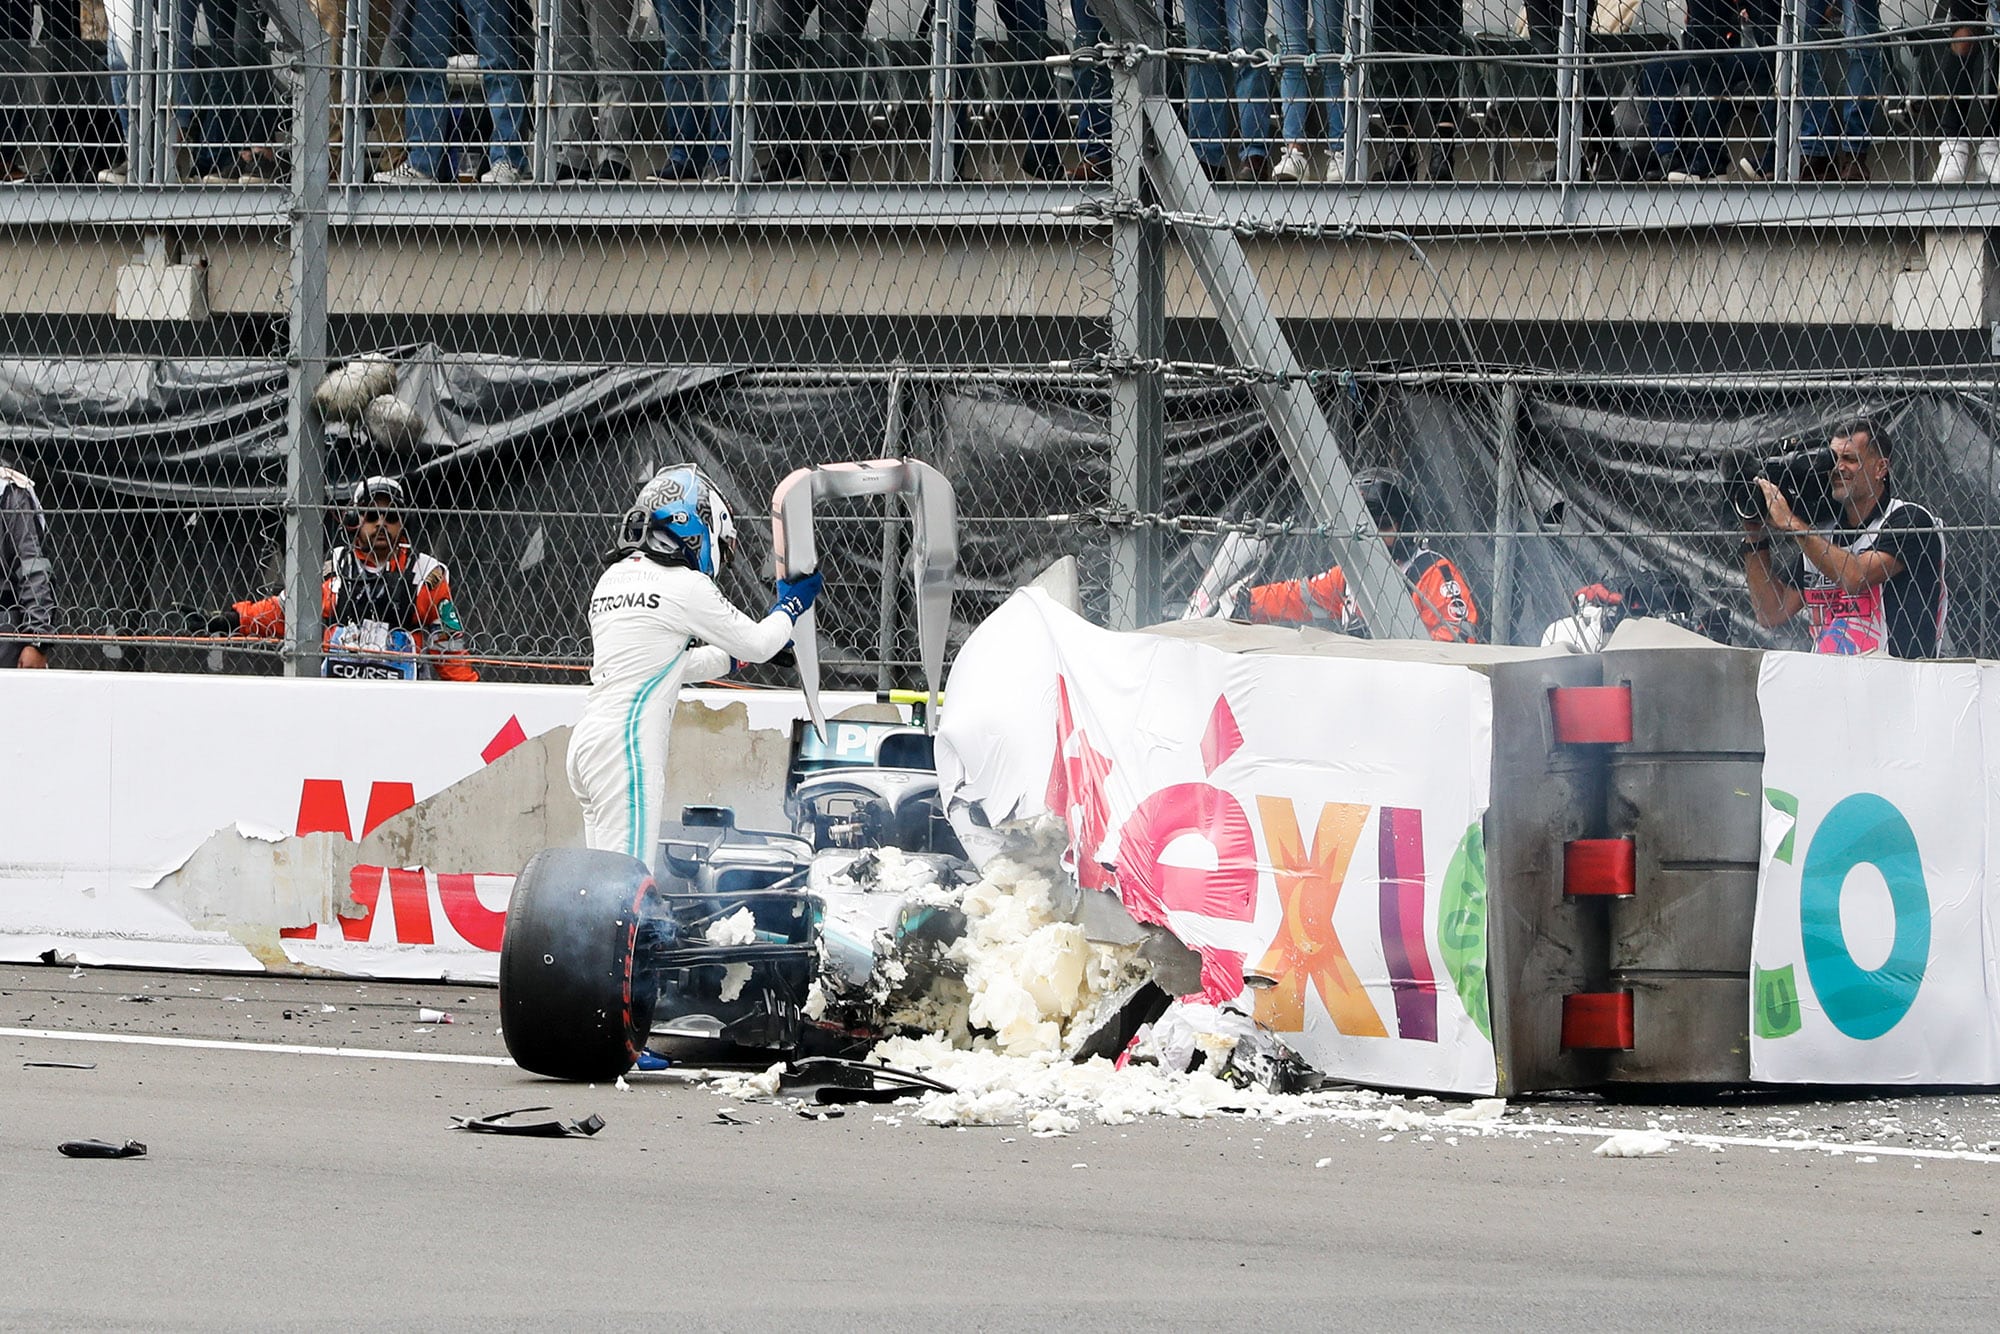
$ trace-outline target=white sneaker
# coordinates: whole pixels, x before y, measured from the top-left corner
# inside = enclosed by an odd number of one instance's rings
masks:
[[[422,185],[433,186],[439,184],[434,178],[406,161],[393,168],[375,173],[372,179],[374,183],[398,186]]]
[[[1337,148],[1329,151],[1324,179],[1328,183],[1343,183],[1346,178],[1346,158],[1344,150]]]
[[[1941,140],[1937,165],[1929,180],[1934,184],[1959,184],[1967,182],[1971,168],[1972,148],[1970,140],[1957,138]]]
[[[122,162],[117,165],[98,170],[95,175],[96,181],[101,184],[110,185],[123,185],[129,182],[128,164]]]
[[[501,161],[479,176],[482,183],[500,185],[517,185],[528,179],[525,172],[510,164]]]
[[[1311,175],[1310,165],[1302,147],[1289,143],[1284,148],[1271,173],[1272,180],[1294,182],[1309,180]]]
[[[1983,140],[1978,144],[1976,154],[1976,173],[1973,178],[1991,183],[2000,183],[2000,140]]]

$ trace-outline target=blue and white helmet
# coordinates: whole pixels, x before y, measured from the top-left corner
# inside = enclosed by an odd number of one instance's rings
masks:
[[[674,464],[661,468],[641,489],[621,528],[621,546],[641,550],[663,563],[682,564],[715,578],[720,572],[725,551],[735,543],[735,532],[729,506],[716,486],[699,467],[689,464]]]

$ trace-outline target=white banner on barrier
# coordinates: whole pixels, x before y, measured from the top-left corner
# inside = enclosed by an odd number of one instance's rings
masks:
[[[1988,719],[2000,720],[2000,676],[1974,665],[1769,653],[1763,658],[1758,693],[1766,743],[1763,840],[1753,947],[1751,1073],[1756,1080],[1835,1083],[1986,1083],[2000,1079],[2000,1022],[1996,1024],[1990,874],[1995,760]]]
[[[0,959],[24,962],[50,949],[85,963],[253,971],[265,965],[248,941],[299,963],[373,976],[494,978],[501,925],[516,865],[356,869],[348,879],[347,896],[361,914],[321,923],[270,921],[277,907],[269,884],[205,886],[201,912],[183,911],[154,887],[221,829],[272,842],[319,831],[356,841],[375,826],[496,761],[526,739],[574,722],[586,692],[579,686],[334,681],[50,671],[0,673]],[[804,707],[797,692],[688,691],[685,698],[747,707],[751,728],[787,732]],[[831,709],[855,702],[853,696],[829,696]]]
[[[1485,977],[1483,848],[1480,833],[1491,768],[1491,697],[1486,677],[1467,669],[1420,663],[1230,653],[1161,636],[1103,631],[1028,590],[991,615],[965,644],[952,671],[939,750],[941,783],[948,802],[977,802],[993,824],[1053,812],[1066,820],[1079,883],[1115,892],[1138,920],[1163,923],[1202,954],[1204,990],[1211,1000],[1241,997],[1251,977],[1254,1012],[1318,1068],[1336,1076],[1409,1087],[1487,1094],[1496,1086]]]

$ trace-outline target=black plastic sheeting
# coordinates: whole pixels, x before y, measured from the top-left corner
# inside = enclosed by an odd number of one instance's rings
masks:
[[[612,521],[655,466],[682,458],[702,463],[738,503],[744,551],[724,582],[753,611],[768,603],[769,539],[762,503],[786,472],[808,463],[906,453],[937,465],[958,487],[962,571],[954,638],[1061,555],[1080,558],[1090,612],[1108,617],[1111,528],[1092,520],[1054,520],[1107,505],[1113,487],[1107,391],[1027,379],[764,374],[725,367],[615,368],[445,355],[426,347],[399,349],[398,395],[423,421],[422,439],[390,448],[338,423],[327,427],[330,484],[385,470],[409,479],[419,542],[448,560],[477,652],[534,661],[586,659],[582,606]],[[1898,488],[1953,524],[1947,564],[1953,652],[2000,655],[2000,631],[1987,592],[1996,568],[1995,407],[1985,396],[1939,392],[1888,395],[1613,388],[1523,389],[1514,437],[1516,503],[1499,514],[1501,392],[1490,386],[1415,387],[1354,382],[1325,389],[1322,402],[1353,465],[1392,465],[1409,476],[1424,528],[1465,570],[1492,626],[1502,550],[1511,546],[1510,640],[1535,643],[1580,586],[1643,568],[1677,575],[1716,611],[1713,623],[1734,643],[1803,643],[1788,631],[1774,641],[1750,621],[1717,455],[1778,453],[1858,409],[1876,413],[1895,435]],[[14,362],[0,363],[0,454],[37,478],[51,525],[69,631],[156,632],[171,602],[214,604],[274,586],[280,574],[286,477],[284,368],[270,363]],[[1170,393],[1161,470],[1162,514],[1315,522],[1263,417],[1242,388],[1181,388]],[[894,525],[886,549],[880,502],[866,502],[818,533],[830,590],[821,617],[830,678],[877,685],[874,663],[887,656],[896,684],[910,682],[916,647],[903,577],[882,578],[907,557],[906,534]],[[1174,615],[1219,545],[1215,534],[1163,528],[1162,615]],[[1292,577],[1326,568],[1332,543],[1305,534],[1268,542],[1258,578]],[[156,653],[152,667],[204,665]]]

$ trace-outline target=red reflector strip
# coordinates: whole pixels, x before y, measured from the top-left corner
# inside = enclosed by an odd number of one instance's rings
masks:
[[[1561,1043],[1563,1049],[1592,1049],[1631,1050],[1634,1045],[1633,1001],[1631,992],[1575,993],[1563,997]]]
[[[1560,744],[1628,744],[1633,738],[1631,694],[1629,686],[1605,687],[1555,687],[1549,693],[1555,741]]]
[[[1564,894],[1571,896],[1629,896],[1635,893],[1636,846],[1631,838],[1572,840],[1564,845]]]

